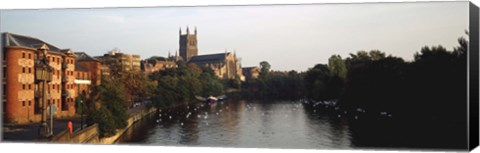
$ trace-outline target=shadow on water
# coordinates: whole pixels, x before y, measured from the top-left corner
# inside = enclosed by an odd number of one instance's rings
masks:
[[[391,117],[381,117],[377,114],[360,114],[330,107],[315,107],[295,101],[278,101],[274,102],[233,100],[208,105],[201,103],[191,104],[173,108],[159,110],[138,122],[126,131],[124,135],[120,137],[119,143],[188,146],[203,146],[271,148],[337,149],[363,148],[370,149],[461,149],[467,143],[461,140],[465,135],[464,131],[454,124],[425,121],[401,119],[397,116]]]

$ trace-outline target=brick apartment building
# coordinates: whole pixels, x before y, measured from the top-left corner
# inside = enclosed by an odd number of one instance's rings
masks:
[[[37,38],[10,33],[1,33],[2,55],[2,89],[3,93],[2,97],[4,122],[23,124],[21,123],[39,122],[41,119],[41,96],[42,88],[41,83],[35,81],[35,65],[40,55],[40,48],[47,50],[47,57],[49,61],[49,65],[53,68],[53,75],[52,80],[46,87],[47,93],[46,97],[47,105],[54,105],[59,109],[55,117],[70,117],[75,115],[75,100],[79,92],[79,86],[82,82],[87,85],[91,75],[87,68],[83,69],[77,71],[78,67],[74,53],[69,49],[61,49]],[[77,77],[79,76],[88,76],[86,77]]]
[[[102,65],[100,61],[98,59],[94,58],[83,52],[75,52],[74,55],[77,63],[79,67],[88,71],[91,76],[90,78],[87,79],[91,80],[92,84],[99,85],[100,85],[102,73]]]

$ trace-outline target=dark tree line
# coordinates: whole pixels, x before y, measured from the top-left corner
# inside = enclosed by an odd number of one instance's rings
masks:
[[[242,95],[246,98],[276,99],[280,98],[287,99],[295,99],[302,98],[305,91],[303,83],[303,78],[304,74],[293,71],[271,71],[270,69],[271,65],[266,61],[262,61],[260,64],[260,73],[259,78],[248,79],[242,83]]]
[[[459,45],[452,50],[448,50],[442,46],[424,47],[414,55],[414,61],[406,62],[401,58],[386,54],[377,50],[367,52],[363,50],[351,55],[344,60],[347,73],[344,79],[338,69],[343,69],[341,62],[329,62],[329,66],[320,64],[306,71],[305,82],[307,92],[306,96],[313,101],[338,100],[337,107],[353,112],[358,108],[369,111],[367,114],[379,116],[382,111],[394,116],[390,121],[380,120],[373,120],[367,123],[352,124],[352,129],[369,133],[360,137],[364,137],[366,141],[374,141],[371,145],[381,144],[382,135],[396,138],[393,143],[385,142],[390,145],[436,148],[464,148],[466,144],[467,132],[466,133],[467,117],[467,72],[466,55],[468,42],[463,38],[458,38]],[[334,55],[329,59],[334,61],[339,58]],[[389,131],[382,134],[377,134],[383,131]]]
[[[154,95],[152,98],[152,100],[157,107],[169,105],[176,103],[181,103],[191,101],[195,99],[195,96],[199,96],[206,97],[211,95],[216,96],[220,95],[224,93],[224,84],[219,80],[211,69],[207,68],[199,67],[194,64],[186,64],[180,61],[177,68],[172,68],[160,71],[154,73],[149,77],[157,83],[157,87],[154,91]]]
[[[359,137],[364,137],[367,141],[379,139],[371,144],[376,144],[387,135],[396,138],[394,143],[384,142],[386,144],[397,144],[401,146],[458,148],[465,147],[467,135],[466,130],[467,120],[467,58],[468,40],[459,37],[457,46],[450,50],[440,46],[424,47],[418,52],[413,55],[414,61],[406,61],[401,58],[386,54],[380,50],[364,51],[349,54],[349,57],[343,58],[338,55],[332,55],[329,59],[328,64],[318,64],[304,72],[300,73],[294,72],[281,72],[269,70],[270,66],[266,61],[260,63],[260,78],[248,80],[242,85],[244,94],[258,98],[268,97],[291,98],[305,98],[312,102],[325,101],[336,101],[336,107],[354,113],[357,109],[366,110],[366,115],[375,116],[368,123],[364,122],[357,124],[352,123],[351,128],[370,133]],[[384,133],[375,137],[376,133],[386,130],[387,128],[394,129]],[[384,116],[391,120],[378,120],[384,111]]]

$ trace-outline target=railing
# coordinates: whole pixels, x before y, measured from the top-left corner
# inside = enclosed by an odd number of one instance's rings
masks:
[[[58,134],[51,138],[50,142],[70,143],[95,143],[99,142],[99,135],[98,124],[94,124],[90,126],[85,128],[86,129],[76,131],[71,134],[70,133],[69,129],[66,129],[62,131]]]

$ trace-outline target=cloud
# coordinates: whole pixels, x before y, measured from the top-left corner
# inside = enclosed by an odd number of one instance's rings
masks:
[[[100,15],[96,17],[99,18],[99,19],[107,22],[118,23],[124,23],[126,22],[126,18],[124,16],[116,15]]]

